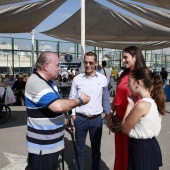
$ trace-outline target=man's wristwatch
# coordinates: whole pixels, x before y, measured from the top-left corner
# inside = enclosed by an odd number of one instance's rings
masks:
[[[79,106],[82,106],[83,104],[83,100],[80,98],[78,98],[80,103],[79,102]]]

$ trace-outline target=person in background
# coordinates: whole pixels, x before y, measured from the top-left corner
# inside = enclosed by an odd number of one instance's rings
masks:
[[[4,83],[9,84],[10,79],[9,78],[9,73],[6,73],[5,75],[5,79],[3,81]]]
[[[125,48],[122,53],[122,57],[124,66],[125,68],[120,77],[117,83],[116,95],[115,96],[112,103],[109,116],[108,117],[108,126],[111,132],[113,132],[112,127],[113,129],[113,125],[111,121],[112,116],[116,111],[116,116],[121,120],[119,121],[123,121],[124,115],[128,112],[129,108],[131,105],[131,103],[128,103],[128,98],[132,96],[131,95],[130,90],[128,86],[128,80],[130,72],[131,71],[136,68],[144,67],[146,66],[145,62],[144,57],[140,49],[134,46],[130,46],[130,47]],[[115,133],[115,155],[114,170],[127,170],[128,158],[128,135],[124,134],[120,132],[121,133]]]
[[[97,70],[95,71],[100,73],[102,68],[99,64],[96,69]]]
[[[62,73],[61,74],[63,82],[65,82],[66,81],[68,77],[68,73],[66,69],[62,69]]]
[[[5,88],[3,88],[8,86],[9,85],[5,83],[0,81],[0,102],[2,102],[3,104],[4,100],[3,102],[3,97],[5,90]],[[4,105],[0,105],[0,112],[2,112],[3,106]]]
[[[33,74],[29,78],[26,84],[25,95],[27,111],[27,131],[26,142],[28,154],[28,164],[24,170],[57,170],[58,158],[60,152],[64,147],[64,113],[80,105],[84,105],[88,103],[91,98],[87,95],[81,92],[80,96],[72,100],[68,99],[61,99],[61,95],[58,91],[57,87],[53,83],[54,78],[57,77],[58,71],[60,68],[58,56],[54,52],[46,51],[41,53],[36,63],[35,70]]]
[[[118,71],[113,65],[111,72],[111,76],[113,77],[115,82],[117,81],[118,75]]]
[[[22,106],[22,100],[24,100],[24,98],[25,84],[26,84],[23,80],[23,76],[21,73],[19,76],[18,74],[18,78],[14,83],[12,89],[14,93],[14,94],[16,97],[16,102],[12,105],[18,106]]]
[[[161,152],[160,147],[156,139],[159,134],[161,129],[161,125],[162,115],[165,115],[166,112],[165,107],[165,94],[163,90],[163,83],[162,78],[158,75],[155,79],[152,72],[149,68],[141,67],[143,68],[138,68],[131,71],[129,79],[129,87],[132,95],[141,97],[139,101],[125,118],[125,122],[122,124],[121,129],[124,134],[128,134],[130,138],[129,141],[129,147],[128,166],[128,170],[158,170],[161,165],[162,167],[162,156]]]
[[[75,71],[75,75],[76,77],[79,73],[80,74],[78,67]]]
[[[3,82],[4,78],[2,74],[0,74],[0,82]]]
[[[72,85],[73,77],[70,73],[68,76],[67,84],[69,85]]]
[[[18,80],[18,76],[20,75],[16,74],[15,78],[16,82]]]
[[[159,73],[157,70],[156,72],[156,68],[152,69],[150,67],[150,69],[152,72],[155,78],[156,77],[160,74]]]
[[[0,82],[0,87],[5,87],[9,85],[3,82]]]
[[[168,72],[164,69],[166,68],[162,68],[161,72],[160,73],[161,76],[163,80],[164,85],[165,84],[167,80],[168,74]]]
[[[13,75],[9,75],[9,80],[8,85],[12,88],[16,80],[15,80]]]
[[[110,69],[105,66],[107,66],[107,62],[106,61],[102,61],[102,68],[100,72],[102,74],[106,76],[107,80],[107,84],[109,84],[110,79],[111,71]]]
[[[75,76],[75,72],[74,69],[71,68],[70,74],[71,74],[73,78]]]
[[[76,107],[76,108],[72,110],[72,118],[76,130],[75,133],[77,152],[78,160],[80,167],[80,169],[79,169],[76,158],[75,159],[75,170],[79,170],[83,170],[84,164],[84,151],[87,133],[89,132],[91,144],[92,162],[91,170],[100,170],[100,166],[101,154],[100,149],[101,145],[102,129],[102,115],[100,115],[104,112],[105,113],[105,117],[103,118],[106,118],[109,113],[110,108],[110,104],[109,93],[107,87],[107,80],[105,76],[95,71],[95,67],[97,63],[97,56],[95,53],[91,52],[87,52],[84,56],[84,62],[85,72],[80,74],[75,77],[74,77],[71,88],[70,95],[70,99],[72,99],[77,98],[83,91],[91,97],[90,101],[87,105]]]

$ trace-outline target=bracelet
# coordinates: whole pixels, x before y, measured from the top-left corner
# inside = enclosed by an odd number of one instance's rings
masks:
[[[79,102],[79,106],[82,106],[83,104],[83,100],[80,98],[78,98],[80,103]]]

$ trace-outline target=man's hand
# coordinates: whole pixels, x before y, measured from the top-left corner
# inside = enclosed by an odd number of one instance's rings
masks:
[[[65,130],[71,134],[71,133],[75,133],[75,129],[74,125],[69,126],[69,124],[66,119],[65,117]]]
[[[76,115],[72,115],[71,118],[72,116],[72,118],[73,123],[76,118]]]
[[[71,128],[68,124],[65,124],[65,130],[71,134],[71,133],[75,133],[75,128],[72,124]]]
[[[91,97],[87,95],[84,93],[83,92],[80,96],[81,100],[82,98],[83,104],[83,105],[87,104],[90,100]]]

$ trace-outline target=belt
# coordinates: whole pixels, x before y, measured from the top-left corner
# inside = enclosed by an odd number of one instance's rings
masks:
[[[93,115],[87,115],[79,113],[76,113],[76,115],[78,115],[84,118],[89,119],[93,119],[98,117],[102,115],[101,114]]]

